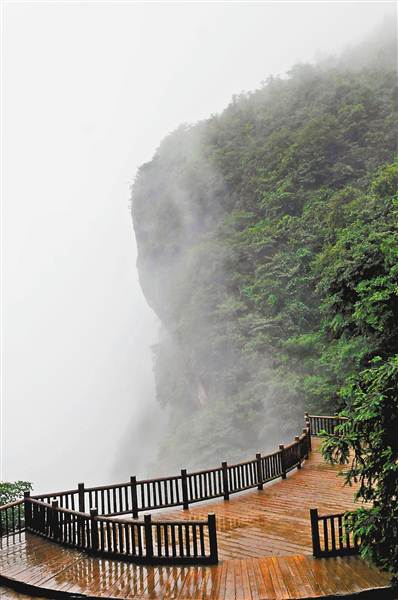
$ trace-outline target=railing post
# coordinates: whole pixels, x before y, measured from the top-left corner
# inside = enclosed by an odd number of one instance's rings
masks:
[[[228,473],[228,466],[226,461],[222,461],[222,474],[223,486],[224,500],[229,500],[229,494]]]
[[[78,486],[78,500],[79,512],[85,512],[85,495],[84,490],[85,486],[84,483],[79,483]]]
[[[57,508],[58,510],[58,502],[59,501],[55,500],[51,503],[52,510],[51,511],[51,518],[50,525],[52,533],[54,537],[54,539],[58,540],[60,536],[59,514]]]
[[[98,508],[90,508],[90,519],[91,541],[91,549],[94,553],[98,551],[99,543],[99,537],[97,517],[98,517]]]
[[[77,529],[78,545],[84,546],[86,536],[85,532],[84,523],[79,515],[77,519]],[[85,511],[85,493],[84,489],[85,487],[84,483],[78,483],[78,511],[84,513]]]
[[[261,453],[257,453],[256,456],[256,461],[258,484],[257,489],[262,491],[263,487],[263,479],[262,472],[261,457]]]
[[[132,514],[134,519],[138,519],[138,504],[137,489],[137,485],[136,476],[131,476],[130,479],[131,488],[132,506]]]
[[[32,523],[32,506],[30,502],[30,491],[25,491],[24,494],[24,520],[25,528],[29,529],[31,527]]]
[[[151,515],[144,515],[145,540],[146,554],[146,558],[152,559],[153,557],[153,547],[152,526]]]
[[[187,473],[186,469],[181,469],[181,477],[182,489],[183,509],[185,510],[189,508],[188,490],[187,479]]]
[[[215,564],[218,563],[218,549],[217,542],[216,521],[216,517],[214,513],[210,513],[208,516],[208,525],[209,537],[210,557],[210,561]]]
[[[321,554],[320,541],[319,530],[318,509],[310,509],[311,531],[312,536],[313,554],[314,557],[319,557]]]
[[[300,444],[300,440],[299,436],[295,436],[295,439],[297,451],[297,456],[298,460],[297,469],[301,469],[301,459]]]
[[[306,427],[308,431],[308,447],[310,453],[312,450],[311,430],[311,427],[309,413],[307,412],[306,411],[305,416]]]
[[[282,479],[286,479],[286,468],[285,464],[284,445],[282,444],[279,445],[279,449],[281,452],[281,467],[282,473],[281,475]]]
[[[309,435],[308,428],[303,428],[303,434],[305,435],[304,442],[303,446],[304,444],[305,451],[303,455],[303,459],[308,460],[309,456],[309,444],[308,439]]]

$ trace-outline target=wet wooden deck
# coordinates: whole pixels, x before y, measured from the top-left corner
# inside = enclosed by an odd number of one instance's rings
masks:
[[[330,595],[347,595],[369,589],[388,587],[388,578],[366,564],[358,557],[319,559],[301,555],[223,560],[218,566],[195,567],[189,566],[151,567],[135,565],[118,561],[90,557],[77,551],[64,548],[30,534],[21,534],[20,539],[1,552],[0,572],[15,581],[23,582],[37,590],[50,590],[63,591],[64,597],[68,594],[84,594],[89,597],[163,600],[171,598],[181,600],[274,600],[324,597]]]
[[[312,453],[301,469],[292,471],[285,480],[279,479],[269,484],[261,491],[245,492],[237,496],[233,496],[226,502],[220,500],[200,504],[189,510],[163,511],[157,515],[163,520],[191,519],[206,519],[209,512],[216,513],[219,557],[223,559],[266,556],[271,555],[278,556],[298,554],[312,554],[312,546],[309,513],[310,508],[318,508],[320,515],[354,509],[353,488],[343,485],[343,479],[336,476],[337,468],[329,465],[324,462],[319,451],[319,440],[314,437]]]
[[[321,513],[339,512],[353,507],[352,488],[344,487],[342,480],[336,477],[336,469],[324,464],[318,451],[313,451],[301,470],[292,472],[286,480],[278,480],[261,491],[246,492],[226,502],[218,501],[199,505],[187,511],[161,512],[161,518],[203,518],[211,511],[216,512],[220,563],[214,566],[164,566],[160,567],[140,566],[119,561],[91,557],[76,550],[68,549],[30,534],[23,533],[2,543],[0,551],[0,574],[12,583],[19,582],[28,586],[33,590],[53,590],[65,597],[69,594],[84,594],[89,597],[152,600],[174,599],[183,600],[266,600],[350,595],[369,589],[378,589],[377,597],[382,597],[382,589],[388,586],[388,577],[366,564],[358,557],[315,559],[311,556],[312,551],[310,534],[309,507],[318,507]]]

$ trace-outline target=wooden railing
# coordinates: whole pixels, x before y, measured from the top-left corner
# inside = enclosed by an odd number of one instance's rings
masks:
[[[317,509],[311,509],[310,512],[313,553],[314,557],[322,557],[341,556],[359,553],[360,539],[351,532],[347,525],[347,515],[344,513],[319,516]]]
[[[6,533],[22,525],[28,530],[57,542],[92,553],[121,558],[140,563],[217,563],[217,542],[215,516],[209,513],[207,521],[152,521],[150,515],[145,515],[144,520],[137,521],[140,512],[181,506],[187,510],[190,504],[221,497],[228,501],[231,494],[237,493],[253,488],[262,489],[265,484],[278,477],[286,478],[286,474],[295,467],[299,469],[311,450],[310,421],[305,429],[292,443],[286,446],[280,445],[278,450],[263,457],[259,452],[253,460],[230,465],[226,462],[215,468],[188,473],[184,468],[178,475],[153,479],[139,480],[132,476],[128,482],[106,486],[86,487],[82,482],[75,489],[32,496],[27,491],[23,500],[5,509]],[[135,520],[118,518],[129,513]]]
[[[307,427],[309,426],[311,435],[316,436],[322,431],[332,434],[335,432],[335,427],[343,422],[348,419],[336,415],[334,416],[328,416],[310,415],[305,412],[305,416]]]
[[[253,460],[230,465],[223,461],[219,467],[189,473],[183,468],[179,475],[154,479],[138,480],[134,476],[127,482],[105,486],[87,487],[81,482],[75,489],[32,496],[26,491],[24,499],[0,507],[0,536],[13,534],[24,529],[60,543],[92,553],[110,557],[123,558],[134,562],[146,564],[163,563],[179,564],[190,563],[215,563],[218,559],[215,515],[209,513],[207,521],[152,521],[151,515],[145,515],[144,520],[137,520],[140,512],[181,506],[187,510],[190,504],[221,497],[228,501],[231,494],[238,493],[256,487],[260,490],[267,483],[278,477],[285,478],[288,472],[294,468],[299,468],[311,450],[311,436],[317,436],[322,431],[333,433],[344,418],[336,416],[320,416],[306,414],[306,427],[301,435],[288,445],[280,445],[278,450],[263,457],[259,452]],[[357,553],[360,541],[348,531],[345,514],[319,516],[316,509],[311,509],[311,524],[314,556],[332,556]],[[115,518],[130,513],[135,520]]]
[[[26,529],[60,543],[79,548],[87,552],[126,559],[147,564],[156,563],[217,563],[217,542],[215,516],[209,513],[207,521],[152,521],[150,515],[145,515],[143,521],[123,520],[117,517],[130,513],[137,520],[140,512],[163,508],[182,507],[187,510],[190,504],[221,497],[228,501],[230,495],[256,487],[261,490],[264,484],[278,477],[285,478],[287,472],[296,467],[301,468],[301,462],[307,458],[311,448],[310,431],[309,426],[287,446],[280,445],[279,450],[263,457],[259,452],[254,459],[233,465],[223,462],[220,467],[188,473],[184,468],[179,475],[154,479],[138,480],[134,476],[127,482],[105,486],[87,487],[82,483],[72,490],[30,497],[29,493],[25,494]]]
[[[0,537],[14,534],[23,530],[25,526],[24,511],[24,502],[22,499],[0,506]]]
[[[152,479],[141,480],[131,477],[130,481],[106,486],[87,487],[81,482],[76,489],[49,494],[36,495],[32,497],[47,503],[58,501],[58,507],[87,513],[94,507],[101,516],[113,516],[130,514],[136,519],[141,512],[181,506],[185,509],[194,503],[222,497],[227,501],[231,494],[237,493],[256,487],[261,490],[263,485],[278,477],[286,478],[286,473],[296,467],[301,469],[301,464],[307,457],[312,447],[308,425],[292,443],[286,446],[280,445],[278,451],[264,456],[258,453],[255,459],[231,465],[226,462],[215,468],[189,473],[183,468],[179,475]]]
[[[59,507],[56,500],[52,504],[32,498],[26,493],[25,503],[26,529],[53,541],[82,550],[91,554],[124,559],[137,563],[154,564],[187,564],[192,563],[213,564],[218,562],[215,514],[208,514],[208,521],[152,521],[151,515],[146,515],[143,521],[127,520],[98,516],[97,509],[91,509],[90,514]]]

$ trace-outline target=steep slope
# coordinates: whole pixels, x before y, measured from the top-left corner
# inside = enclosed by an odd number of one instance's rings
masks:
[[[138,266],[144,294],[163,324],[160,342],[155,350],[155,374],[159,401],[171,408],[170,428],[161,454],[164,465],[209,465],[222,458],[234,459],[273,445],[297,432],[304,410],[334,412],[340,403],[340,388],[374,356],[397,352],[397,213],[396,206],[397,168],[393,163],[396,152],[396,76],[390,42],[377,52],[377,59],[365,65],[354,51],[352,63],[295,66],[286,79],[272,78],[258,91],[237,96],[223,113],[193,126],[182,126],[163,141],[151,162],[142,166],[133,188],[132,212],[138,247]]]

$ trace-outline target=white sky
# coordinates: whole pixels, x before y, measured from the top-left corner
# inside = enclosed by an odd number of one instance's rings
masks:
[[[120,459],[117,473],[132,474],[131,456],[124,466],[119,445],[134,434],[134,424],[153,403],[153,385],[149,346],[156,338],[156,322],[140,291],[135,267],[136,249],[129,211],[129,186],[139,165],[151,158],[162,137],[183,122],[195,122],[223,109],[234,93],[258,87],[270,74],[283,73],[296,61],[312,60],[317,53],[328,54],[358,40],[394,9],[395,2],[235,3],[27,2],[2,2],[2,382],[1,466],[3,479],[31,479],[38,489],[65,488],[78,482],[105,483],[114,477],[116,456]]]

